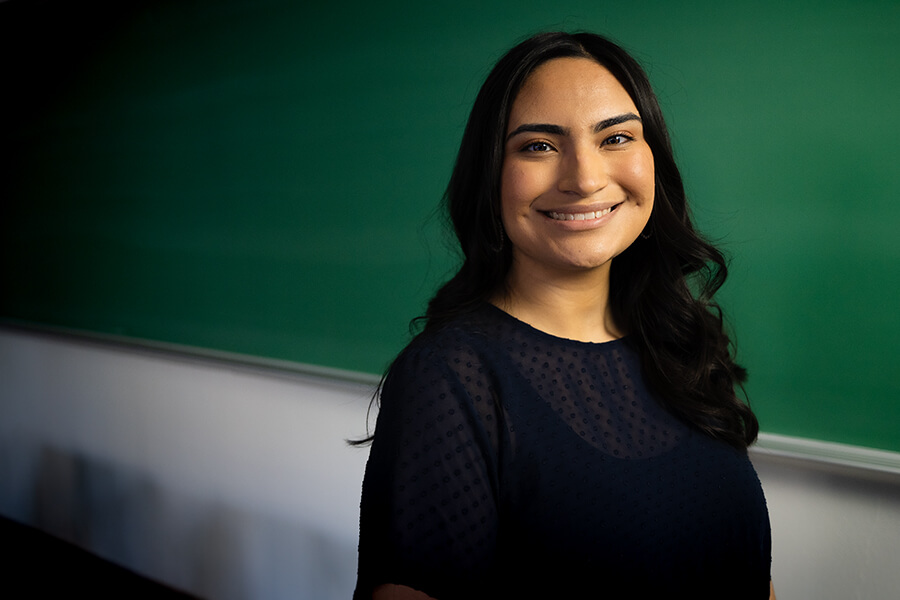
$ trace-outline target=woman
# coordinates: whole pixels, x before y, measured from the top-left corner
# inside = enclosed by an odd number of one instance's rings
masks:
[[[723,256],[693,230],[662,115],[643,70],[623,49],[596,35],[552,33],[535,36],[514,48],[491,71],[474,104],[445,199],[465,258],[460,270],[429,303],[423,332],[396,358],[381,388],[381,406],[363,488],[357,598],[519,598],[523,597],[766,598],[770,592],[770,535],[764,496],[745,450],[759,430],[755,417],[734,391],[746,375],[734,360],[713,295],[727,276]]]

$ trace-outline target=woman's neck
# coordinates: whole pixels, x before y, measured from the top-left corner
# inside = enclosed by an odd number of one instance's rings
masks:
[[[493,304],[507,313],[541,331],[559,337],[587,342],[604,342],[620,338],[625,334],[614,323],[609,305],[609,268],[586,271],[547,274],[517,270],[514,265],[507,279],[505,288],[490,300]]]

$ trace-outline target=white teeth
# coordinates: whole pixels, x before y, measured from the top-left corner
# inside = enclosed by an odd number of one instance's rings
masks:
[[[555,220],[566,220],[571,221],[575,220],[580,221],[597,219],[609,213],[615,207],[610,207],[601,211],[582,213],[568,213],[550,212],[548,213],[551,218]]]

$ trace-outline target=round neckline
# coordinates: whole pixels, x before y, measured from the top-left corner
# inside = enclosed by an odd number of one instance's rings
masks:
[[[543,338],[556,343],[576,344],[586,347],[598,348],[623,343],[629,336],[627,334],[619,338],[603,342],[590,342],[557,336],[541,330],[513,316],[490,302],[485,301],[484,304],[489,310],[498,313],[503,318],[529,332],[534,336]]]

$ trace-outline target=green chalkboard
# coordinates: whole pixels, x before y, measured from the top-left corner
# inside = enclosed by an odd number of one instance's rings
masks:
[[[698,223],[733,256],[732,275],[721,295],[751,377],[748,390],[765,431],[900,451],[900,384],[893,371],[900,349],[900,201],[900,111],[900,3],[893,1],[618,2],[584,1],[313,3],[237,0],[124,3],[15,2],[0,3],[4,55],[14,62],[4,110],[0,316],[8,321],[54,326],[378,374],[408,339],[408,324],[456,262],[438,207],[472,99],[491,65],[507,47],[530,33],[545,29],[587,29],[606,33],[634,52],[647,68],[665,108]]]

